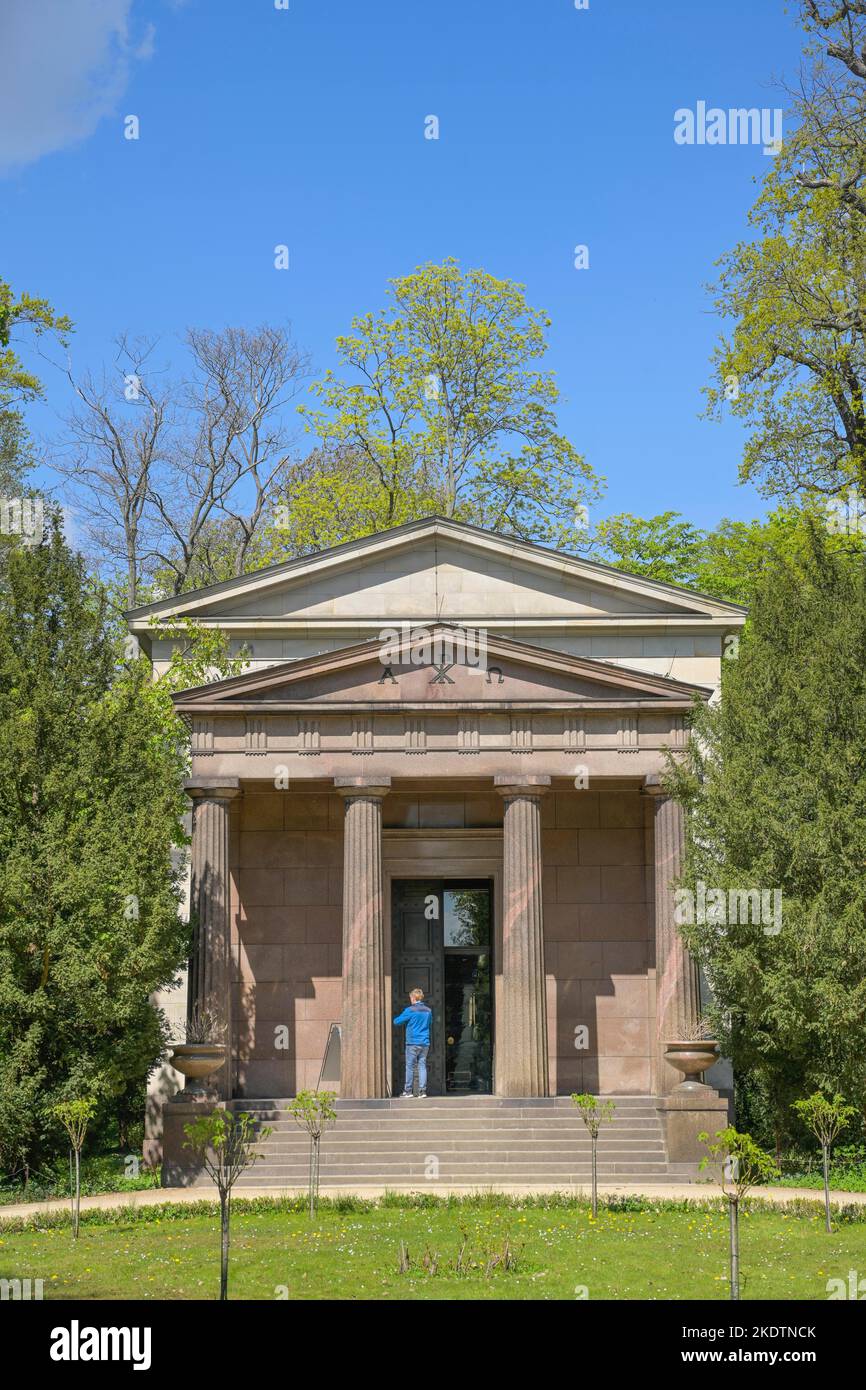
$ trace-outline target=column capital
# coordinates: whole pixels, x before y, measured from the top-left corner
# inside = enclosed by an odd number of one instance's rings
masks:
[[[335,777],[334,782],[335,790],[346,799],[360,798],[375,799],[383,799],[391,790],[391,777],[370,777],[356,776],[354,777]]]
[[[551,788],[551,776],[527,774],[502,774],[494,776],[494,787],[498,793],[507,798],[523,797],[528,798],[538,798],[542,796]]]
[[[240,778],[227,776],[200,776],[187,779],[183,785],[187,795],[194,799],[224,800],[228,801],[241,794]]]
[[[662,773],[650,773],[645,776],[641,790],[643,795],[655,798],[670,798],[672,794],[664,785],[664,779]]]

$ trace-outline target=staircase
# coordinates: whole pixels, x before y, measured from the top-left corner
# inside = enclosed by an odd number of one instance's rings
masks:
[[[588,1184],[591,1176],[591,1144],[587,1130],[569,1098],[510,1100],[486,1096],[337,1102],[337,1119],[322,1139],[320,1182],[323,1188],[346,1190],[367,1187],[425,1190],[525,1186],[551,1188]],[[683,1175],[669,1174],[663,1135],[653,1096],[610,1096],[616,1107],[614,1120],[603,1125],[599,1136],[598,1171],[600,1182],[681,1182]],[[260,1127],[271,1126],[272,1132],[257,1148],[263,1156],[241,1176],[238,1186],[250,1189],[269,1187],[304,1188],[308,1179],[309,1138],[286,1112],[287,1100],[234,1100],[231,1109],[253,1113]]]

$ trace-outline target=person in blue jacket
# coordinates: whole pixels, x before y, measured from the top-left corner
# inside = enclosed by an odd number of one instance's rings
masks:
[[[427,1057],[429,1049],[432,1011],[423,1001],[423,992],[419,987],[410,991],[408,1007],[393,1020],[395,1026],[406,1026],[406,1052],[404,1098],[412,1097],[415,1071],[417,1066],[419,1086],[419,1098],[426,1098],[427,1076]]]

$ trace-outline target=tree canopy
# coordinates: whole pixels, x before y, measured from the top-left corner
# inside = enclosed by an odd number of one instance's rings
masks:
[[[768,494],[787,498],[812,493],[834,496],[851,485],[866,497],[866,318],[863,313],[866,282],[866,6],[862,0],[803,0],[801,11],[811,40],[799,87],[789,93],[791,130],[765,179],[749,218],[754,235],[723,256],[715,289],[716,308],[728,325],[716,354],[714,380],[707,393],[709,413],[717,418],[727,411],[744,422],[749,432],[740,471],[741,479],[755,481]]]
[[[287,545],[302,553],[387,528],[422,515],[438,513],[527,538],[570,545],[578,539],[577,509],[598,493],[599,479],[557,426],[559,391],[552,373],[542,370],[549,317],[528,304],[522,286],[475,268],[464,273],[453,259],[438,265],[428,264],[390,282],[389,308],[356,316],[348,333],[336,339],[341,371],[328,373],[313,387],[321,405],[302,408],[309,428],[321,441],[307,465],[290,479],[283,516],[273,529],[271,558],[285,553]]]
[[[32,461],[31,442],[24,423],[22,406],[42,396],[43,388],[40,379],[26,366],[17,349],[17,343],[24,333],[36,339],[49,332],[63,339],[72,331],[72,322],[65,316],[56,314],[47,300],[24,293],[16,296],[8,282],[0,280],[0,493],[20,486],[24,476]]]

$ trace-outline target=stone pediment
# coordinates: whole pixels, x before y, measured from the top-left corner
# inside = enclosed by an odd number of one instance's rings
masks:
[[[362,643],[180,692],[173,697],[179,714],[274,713],[310,709],[326,713],[349,709],[388,710],[520,709],[617,708],[625,705],[649,708],[687,709],[696,697],[707,698],[711,692],[706,688],[601,662],[552,651],[503,637],[441,624],[428,629],[392,630],[380,640]]]
[[[312,556],[286,561],[214,586],[146,605],[128,614],[130,628],[147,640],[154,621],[170,624],[173,618],[191,617],[202,624],[262,635],[293,630],[300,625],[337,630],[344,626],[370,631],[392,621],[445,622],[508,628],[515,632],[538,621],[593,625],[605,621],[652,625],[666,622],[741,625],[743,608],[675,586],[436,516],[344,544]]]

